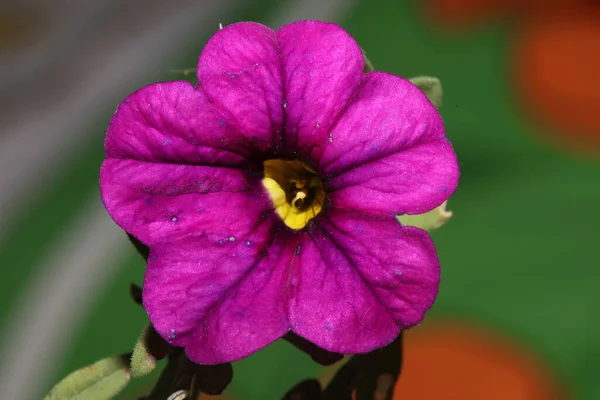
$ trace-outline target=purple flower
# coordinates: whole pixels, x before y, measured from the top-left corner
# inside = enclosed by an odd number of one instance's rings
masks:
[[[441,117],[425,95],[407,80],[382,72],[363,73],[364,57],[357,43],[339,25],[303,20],[275,31],[256,23],[236,23],[216,32],[200,56],[197,71],[198,87],[186,82],[156,83],[134,93],[120,105],[108,128],[100,180],[103,201],[112,218],[125,230],[151,248],[143,291],[143,303],[157,332],[175,346],[183,346],[191,360],[205,365],[242,359],[291,331],[325,349],[346,354],[367,352],[390,343],[402,330],[419,323],[436,298],[440,274],[435,248],[425,230],[400,225],[394,215],[424,213],[442,204],[455,190],[459,173],[455,154],[445,135]]]

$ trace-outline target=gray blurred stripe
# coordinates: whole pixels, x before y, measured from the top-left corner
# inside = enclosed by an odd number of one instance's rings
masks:
[[[244,5],[245,1],[226,0],[186,1],[167,2],[152,0],[137,8],[126,5],[134,3],[114,1],[112,7],[104,7],[104,19],[108,19],[95,36],[84,30],[81,48],[66,54],[37,77],[32,88],[24,84],[22,92],[1,103],[0,144],[0,226],[7,226],[27,205],[32,193],[52,181],[70,155],[81,147],[94,131],[88,130],[89,124],[107,104],[117,104],[128,94],[146,82],[148,76],[173,68],[171,59],[183,50],[186,38],[199,32],[201,27],[217,26],[217,21],[237,6]],[[6,231],[0,229],[0,243]]]
[[[13,311],[13,320],[9,323],[0,348],[1,367],[0,372],[0,392],[3,399],[38,399],[43,397],[40,392],[50,372],[61,358],[61,353],[69,347],[88,311],[116,273],[115,269],[129,244],[124,238],[123,232],[106,216],[106,212],[99,199],[94,199],[93,203],[86,207],[58,242],[56,247],[39,266],[38,272],[28,284],[17,306]]]
[[[182,42],[187,34],[198,31],[198,26],[217,25],[218,16],[244,2],[210,0],[202,2],[178,0],[175,8],[171,2],[149,1],[141,8],[127,7],[121,2],[110,7],[107,0],[86,14],[79,6],[75,14],[90,19],[100,13],[118,12],[118,21],[112,21],[102,28],[106,32],[98,38],[89,38],[86,50],[70,54],[65,50],[56,51],[62,57],[43,71],[29,87],[24,87],[20,96],[13,96],[1,102],[0,147],[0,226],[7,226],[26,205],[31,193],[54,178],[72,151],[76,151],[88,137],[85,128],[103,106],[120,102],[124,96],[143,84],[145,77],[154,72],[172,68],[168,61],[182,48],[172,44]],[[269,23],[273,28],[298,19],[333,20],[344,14],[355,4],[355,0],[311,0],[307,1],[288,1],[269,18]],[[80,25],[76,25],[68,32],[75,36]],[[0,244],[6,231],[0,229]],[[132,22],[131,12],[137,15]],[[62,39],[66,34],[56,35]],[[78,73],[73,75],[73,66]]]
[[[0,367],[0,387],[5,398],[35,399],[39,390],[29,377],[36,376],[36,382],[43,382],[80,325],[81,319],[101,294],[105,286],[115,274],[114,267],[118,262],[118,257],[128,244],[97,201],[84,210],[71,230],[42,264],[39,275],[34,278],[25,291],[15,313],[15,319],[7,325],[7,335],[0,350],[0,359],[4,360]],[[348,0],[307,0],[302,2],[290,0],[269,18],[268,24],[277,27],[292,21],[302,19],[339,20],[356,2]],[[197,24],[218,21],[214,15],[209,17],[205,14],[203,19],[195,16]],[[90,104],[78,108],[80,112],[89,111]],[[47,164],[38,167],[48,168]],[[77,288],[71,291],[64,288]]]
[[[0,60],[0,105],[4,101],[9,100],[19,90],[25,80],[33,80],[44,77],[44,72],[52,62],[65,56],[69,48],[81,40],[80,31],[87,26],[92,25],[94,17],[110,4],[111,0],[80,0],[76,2],[65,0],[55,0],[51,3],[42,3],[38,1],[18,1],[18,9],[26,14],[17,15],[21,18],[30,18],[30,23],[37,23],[38,27],[30,32],[31,38],[26,43],[19,46],[18,51],[6,52]],[[0,3],[0,12],[9,12],[15,8],[17,2],[13,1],[6,4]]]
[[[178,2],[180,6],[158,12],[150,30],[144,26],[144,32],[130,40],[124,31],[121,38],[108,35],[104,48],[110,50],[110,54],[86,54],[85,64],[90,70],[86,80],[75,82],[71,92],[56,99],[45,99],[45,111],[33,107],[13,116],[13,125],[3,126],[0,138],[0,226],[5,226],[18,207],[22,209],[26,206],[26,199],[36,192],[43,183],[59,173],[64,159],[83,144],[86,136],[84,129],[96,115],[99,107],[120,102],[125,95],[140,86],[150,73],[171,68],[170,60],[185,47],[172,44],[182,43],[188,35],[219,26],[215,23],[244,2],[211,0],[201,2],[192,1]],[[120,231],[107,215],[98,198],[80,214],[65,235],[37,268],[38,274],[31,279],[15,303],[14,317],[5,324],[0,350],[0,385],[2,397],[27,400],[41,398],[39,385],[44,383],[81,324],[84,316],[113,277],[120,257],[128,244]],[[131,28],[128,20],[121,15],[125,26]],[[2,234],[9,233],[0,229],[0,242]]]
[[[306,19],[312,19],[325,21],[340,22],[354,7],[359,0],[310,0],[298,1],[290,0],[286,2],[286,6],[279,9],[271,16],[268,25],[274,29],[291,22]]]

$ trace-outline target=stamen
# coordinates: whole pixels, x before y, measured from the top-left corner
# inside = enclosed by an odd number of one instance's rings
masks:
[[[296,195],[291,204],[296,210],[300,210],[304,207],[305,199],[307,195],[305,191],[301,191],[296,194]]]
[[[268,160],[264,162],[265,177],[262,182],[269,194],[277,212],[287,226],[293,229],[300,229],[307,225],[310,220],[320,213],[324,205],[325,195],[321,181],[314,171],[305,164],[299,161],[277,160]]]

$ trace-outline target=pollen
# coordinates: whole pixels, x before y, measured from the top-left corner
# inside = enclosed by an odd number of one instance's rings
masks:
[[[277,213],[288,227],[298,230],[304,228],[308,222],[321,212],[325,201],[325,192],[321,181],[313,170],[305,164],[299,161],[275,160],[264,161],[264,177],[262,182],[270,197]]]

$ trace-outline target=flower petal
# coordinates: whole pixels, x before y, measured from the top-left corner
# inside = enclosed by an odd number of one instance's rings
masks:
[[[276,149],[280,143],[284,117],[284,107],[281,59],[275,34],[270,28],[254,22],[243,22],[230,25],[216,32],[206,45],[200,56],[197,69],[198,84],[212,101],[235,116],[240,133],[251,138],[254,145],[262,152]]]
[[[332,211],[326,219],[322,218],[312,225],[313,229],[304,237],[298,251],[296,273],[292,279],[293,295],[289,305],[289,315],[292,331],[327,350],[346,354],[367,352],[387,344],[394,340],[402,329],[418,324],[432,304],[437,294],[439,279],[439,264],[433,244],[425,231],[411,227],[403,227],[393,218],[364,217],[342,211]]]
[[[438,206],[449,197],[456,188],[459,172],[456,156],[450,143],[446,140],[442,120],[435,108],[418,88],[406,80],[387,73],[372,72],[365,75],[356,96],[332,132],[330,141],[321,155],[319,168],[325,177],[329,198],[336,207],[353,209],[374,214],[406,214],[424,213]]]
[[[203,165],[219,165],[252,168],[257,144],[251,143],[252,136],[241,131],[235,118],[229,113],[219,109],[207,99],[206,95],[188,82],[157,83],[143,88],[134,93],[121,103],[112,119],[108,129],[105,144],[106,157],[168,163]]]
[[[247,216],[255,217],[272,211],[273,207],[270,200],[262,188],[259,175],[254,176],[237,169],[185,165],[161,164],[132,160],[107,159],[102,165],[100,179],[102,199],[109,213],[118,225],[148,246],[168,241],[175,241],[190,236],[212,235],[215,240],[227,239],[232,231],[243,231],[250,229],[251,221]]]
[[[245,230],[228,228],[235,239],[221,242],[206,236],[166,244],[152,248],[145,279],[143,296],[144,305],[155,328],[171,344],[184,347],[191,360],[200,364],[215,364],[238,360],[256,351],[284,335],[290,329],[286,312],[286,262],[293,254],[281,254],[285,246],[285,236],[278,237],[276,214],[255,220]]]
[[[328,133],[359,83],[363,73],[364,63],[364,56],[356,41],[338,25],[317,21],[299,21],[283,27],[276,31],[283,59],[283,68],[286,103],[286,131],[285,138],[287,152],[299,152],[301,157],[310,155],[316,145],[319,149],[327,140]]]

